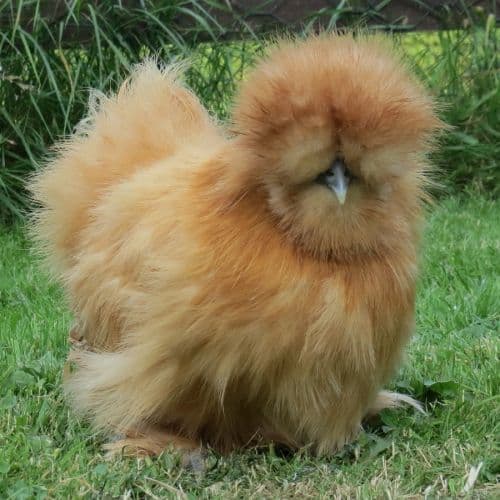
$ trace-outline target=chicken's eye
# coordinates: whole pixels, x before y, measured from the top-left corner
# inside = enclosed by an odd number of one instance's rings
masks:
[[[352,171],[348,170],[347,174],[350,180],[350,183],[357,182],[360,180],[359,177],[352,173]]]

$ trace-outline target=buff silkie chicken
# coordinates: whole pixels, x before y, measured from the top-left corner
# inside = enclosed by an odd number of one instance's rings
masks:
[[[437,117],[433,100],[407,70],[388,40],[379,36],[323,35],[302,40],[283,40],[275,44],[241,85],[227,129],[212,119],[193,93],[183,85],[179,67],[158,68],[151,62],[140,65],[114,97],[97,96],[74,136],[60,144],[57,157],[33,179],[30,187],[39,205],[33,232],[44,247],[53,270],[64,286],[75,317],[75,332],[86,348],[74,350],[64,386],[74,406],[93,421],[97,428],[122,437],[108,447],[155,455],[168,447],[189,451],[205,445],[224,453],[254,443],[278,442],[293,447],[307,446],[316,454],[333,453],[356,437],[366,416],[411,398],[381,390],[394,371],[413,329],[419,236],[428,165],[426,156],[443,124]]]

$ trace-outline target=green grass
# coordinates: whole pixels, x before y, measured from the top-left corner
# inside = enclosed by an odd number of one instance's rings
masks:
[[[473,194],[445,199],[431,210],[423,255],[423,272],[418,295],[416,336],[409,349],[408,359],[393,385],[426,401],[429,417],[418,416],[411,410],[385,411],[380,420],[363,434],[358,443],[334,457],[315,459],[303,453],[286,458],[271,448],[237,453],[225,458],[211,454],[208,459],[210,468],[202,477],[183,470],[175,454],[167,453],[155,461],[127,459],[106,463],[100,449],[100,441],[85,424],[72,415],[61,395],[61,371],[67,350],[66,338],[70,321],[60,290],[38,270],[21,229],[0,232],[0,498],[72,497],[177,498],[264,498],[354,498],[455,497],[461,494],[472,467],[483,464],[471,494],[474,498],[498,498],[500,491],[495,482],[500,472],[498,441],[500,414],[499,324],[500,316],[499,203]]]

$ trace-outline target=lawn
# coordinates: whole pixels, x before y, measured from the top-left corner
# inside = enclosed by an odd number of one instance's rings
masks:
[[[425,401],[427,418],[409,409],[387,411],[361,436],[359,442],[333,457],[316,459],[303,452],[289,457],[272,448],[253,450],[224,457],[208,454],[206,474],[197,475],[182,468],[175,453],[165,453],[159,459],[106,461],[100,449],[101,439],[71,413],[61,394],[61,372],[67,350],[66,337],[71,319],[59,288],[38,268],[22,229],[0,229],[0,498],[76,497],[173,498],[269,497],[278,498],[408,498],[467,495],[476,498],[499,498],[500,489],[496,483],[500,469],[498,448],[500,367],[499,363],[500,275],[500,205],[476,194],[447,198],[430,209],[422,262],[423,271],[418,295],[416,335],[409,348],[406,363],[395,379],[394,386]]]

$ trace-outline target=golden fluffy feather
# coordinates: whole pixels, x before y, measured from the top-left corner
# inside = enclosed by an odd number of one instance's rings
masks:
[[[90,416],[99,428],[128,434],[124,442],[156,452],[167,444],[203,443],[224,451],[261,439],[281,441],[293,446],[311,445],[317,453],[333,452],[355,437],[366,414],[397,402],[397,397],[379,389],[390,377],[413,328],[419,228],[429,140],[442,127],[428,93],[409,74],[384,38],[327,35],[300,41],[281,41],[248,76],[235,101],[231,134],[213,122],[195,96],[181,83],[177,68],[157,69],[151,62],[138,67],[116,96],[100,98],[79,132],[61,145],[58,157],[34,179],[31,189],[41,206],[34,228],[69,296],[79,331],[91,348],[73,354],[75,369],[65,384],[75,406]],[[343,206],[330,191],[315,181],[337,156],[343,158],[352,177]]]

